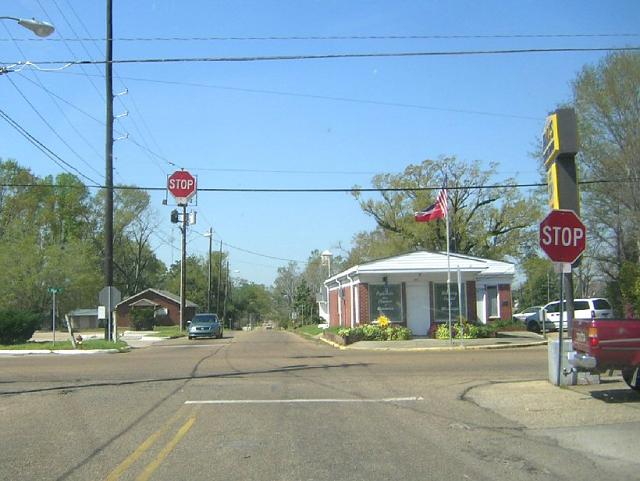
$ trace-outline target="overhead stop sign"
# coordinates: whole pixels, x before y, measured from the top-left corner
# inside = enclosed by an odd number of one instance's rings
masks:
[[[191,175],[188,171],[181,170],[175,172],[168,177],[167,187],[169,191],[173,196],[178,204],[186,204],[189,200],[197,192],[197,185],[196,178]]]
[[[540,224],[539,233],[539,240],[540,246],[553,262],[574,263],[580,256],[586,248],[586,228],[577,215],[572,210],[552,210]]]

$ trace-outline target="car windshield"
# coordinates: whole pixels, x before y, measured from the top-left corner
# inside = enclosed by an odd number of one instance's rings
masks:
[[[218,322],[218,320],[217,316],[213,315],[207,315],[199,316],[201,315],[197,315],[191,320],[192,324],[208,324]]]

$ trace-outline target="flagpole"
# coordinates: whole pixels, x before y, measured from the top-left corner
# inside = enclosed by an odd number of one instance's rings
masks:
[[[447,266],[447,283],[448,305],[448,325],[449,331],[450,345],[454,344],[453,343],[452,327],[451,306],[451,280],[450,257],[450,250],[449,246],[450,242],[449,225],[448,208],[445,214],[446,230]],[[446,187],[446,179],[445,181],[445,189]]]
[[[461,328],[461,333],[460,342],[461,346],[464,346],[464,326],[462,310],[462,285],[461,272],[460,267],[458,262],[457,271],[457,276],[458,298],[458,304],[459,316],[458,321]]]

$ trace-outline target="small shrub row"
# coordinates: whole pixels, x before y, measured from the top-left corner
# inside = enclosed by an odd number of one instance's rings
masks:
[[[496,337],[498,331],[517,330],[522,330],[522,323],[509,320],[499,320],[488,324],[477,324],[466,322],[452,324],[452,334],[454,339],[471,339]],[[449,339],[449,329],[447,323],[438,323],[433,336],[437,339]]]
[[[7,345],[24,343],[31,338],[36,330],[40,325],[40,316],[32,312],[16,310],[0,310],[0,344]]]
[[[366,340],[388,341],[389,340],[407,340],[411,339],[412,334],[410,329],[401,326],[389,325],[386,327],[370,324],[359,326],[352,328],[347,328],[339,329],[337,334],[349,340],[349,342],[354,342]]]

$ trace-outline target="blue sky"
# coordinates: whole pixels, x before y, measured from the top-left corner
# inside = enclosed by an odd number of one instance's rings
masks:
[[[540,136],[546,113],[571,98],[571,82],[584,65],[598,62],[604,52],[500,55],[197,63],[115,64],[114,92],[129,91],[115,101],[114,113],[130,112],[115,123],[116,137],[129,133],[129,139],[115,141],[115,182],[163,188],[167,175],[182,166],[198,177],[200,188],[349,188],[356,184],[367,187],[375,172],[397,172],[424,159],[452,155],[467,161],[499,162],[499,179],[515,176],[522,182],[538,181],[537,162],[529,156]],[[180,1],[130,2],[114,0],[114,59],[221,57],[391,52],[633,46],[640,45],[640,3],[633,1],[607,2],[585,1],[249,1]],[[197,200],[198,221],[189,234],[188,253],[205,254],[209,241],[198,233],[213,228],[215,242],[223,241],[237,276],[269,285],[286,258],[304,262],[313,249],[341,251],[357,232],[375,228],[350,195],[343,193],[201,193]],[[58,72],[37,72],[28,69],[0,76],[0,108],[45,145],[90,178],[104,182],[104,69],[102,65],[71,66]],[[45,19],[57,26],[54,36],[40,41],[13,22],[0,21],[0,66],[24,60],[34,61],[104,59],[104,40],[82,40],[105,38],[105,2],[70,0],[22,0],[3,4],[0,15]],[[0,158],[13,158],[42,176],[63,171],[4,122],[0,121]],[[179,259],[179,232],[169,223],[170,206],[162,206],[164,192],[151,193],[159,227],[152,246],[166,263]],[[482,38],[332,40],[325,37],[416,36],[486,36]],[[636,34],[626,37],[513,38],[519,35],[551,35]],[[264,37],[306,37],[302,40],[268,40]],[[227,40],[189,41],[194,37],[215,37]],[[124,40],[133,38],[175,38],[180,40]]]

